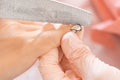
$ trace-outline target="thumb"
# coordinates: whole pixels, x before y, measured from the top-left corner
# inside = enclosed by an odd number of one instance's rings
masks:
[[[64,36],[63,35],[61,46],[64,53],[67,58],[71,64],[74,64],[74,65],[73,65],[73,69],[77,75],[77,76],[81,77],[82,73],[83,73],[82,69],[81,64],[85,56],[86,57],[88,55],[92,54],[91,53],[90,49],[85,45],[83,43],[81,37],[82,39],[83,33],[81,33],[83,32],[79,33],[79,38],[75,33],[71,32],[66,33]],[[75,69],[74,67],[75,64],[75,66]]]
[[[61,42],[62,49],[65,55],[68,59],[72,66],[73,71],[77,74],[76,75],[83,78],[83,80],[99,80],[97,79],[104,80],[118,80],[120,77],[120,71],[117,69],[107,64],[106,64],[100,60],[92,54],[90,49],[85,45],[83,44],[82,40],[80,40],[76,34],[71,32],[70,32],[66,34],[65,34],[62,39],[62,44]],[[79,35],[79,36],[83,36],[81,35],[83,34]],[[95,69],[98,68],[97,70]]]
[[[62,44],[61,44],[63,52],[64,52],[67,58],[71,60],[72,59],[74,59],[80,57],[84,57],[86,55],[91,53],[90,49],[85,45],[83,43],[81,39],[78,38],[81,37],[83,34],[79,34],[79,37],[74,33],[73,32],[69,32],[63,36],[62,40]],[[79,55],[78,53],[79,51]]]

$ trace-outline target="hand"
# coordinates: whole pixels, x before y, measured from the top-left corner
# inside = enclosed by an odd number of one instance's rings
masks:
[[[27,70],[36,60],[38,57],[46,53],[53,48],[56,47],[60,45],[60,41],[62,37],[65,33],[69,31],[71,26],[69,25],[59,25],[59,28],[56,30],[48,31],[44,31],[44,32],[41,30],[47,26],[51,27],[52,26],[56,26],[54,25],[49,23],[47,24],[40,23],[38,22],[20,21],[10,20],[4,19],[0,19],[0,80],[10,80]]]
[[[55,48],[44,55],[40,57],[40,64],[39,68],[41,73],[43,77],[43,80],[81,80],[81,78],[76,77],[76,76],[72,70],[71,65],[68,60],[63,53],[62,49],[59,47],[60,48]],[[54,27],[50,29],[48,28],[50,27],[46,27],[44,30],[44,31],[48,30],[52,30],[56,29]],[[78,33],[77,35],[81,37],[81,34],[83,33]]]
[[[62,56],[62,60],[61,57],[61,51],[59,52],[60,51],[56,48],[52,50],[43,56],[41,57],[40,62],[40,66],[39,68],[41,73],[43,77],[43,80],[119,80],[120,78],[120,71],[118,69],[103,62],[93,55],[91,51],[82,41],[82,33],[83,32],[79,33],[79,37],[74,33],[70,32],[66,34],[65,34],[62,40],[61,45],[63,53],[66,56]]]

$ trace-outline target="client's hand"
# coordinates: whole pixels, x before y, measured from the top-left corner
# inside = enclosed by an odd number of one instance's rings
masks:
[[[120,71],[118,69],[107,64],[106,64],[93,55],[91,51],[82,41],[82,32],[79,33],[79,35],[76,35],[76,34],[72,32],[67,32],[69,33],[65,34],[61,42],[61,45],[62,49],[55,48],[40,58],[40,66],[39,68],[43,78],[43,80],[119,80],[120,78]],[[63,50],[63,55],[62,53]]]
[[[46,26],[50,27],[54,27],[55,25],[48,23],[49,24],[45,24],[37,22],[21,21],[17,21],[4,19],[0,19],[0,80],[11,80],[15,77],[27,70],[28,68],[32,66],[32,65],[36,60],[38,57],[46,53],[50,50],[59,46],[60,45],[60,41],[62,37],[65,33],[69,31],[71,26],[69,25],[60,25],[58,29],[59,30],[44,31],[42,32],[43,27],[45,28]]]

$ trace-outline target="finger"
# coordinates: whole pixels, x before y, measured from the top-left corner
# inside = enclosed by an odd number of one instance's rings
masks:
[[[17,23],[21,23],[20,24],[25,26],[21,26],[27,31],[33,31],[38,30],[42,30],[42,28],[45,24],[41,22],[30,21],[20,20],[13,20],[17,22]]]
[[[46,23],[44,27],[43,25],[42,31],[44,31],[55,30],[54,25],[50,23],[47,23],[47,25]],[[40,58],[40,57],[39,56],[39,58]]]
[[[63,51],[71,64],[72,64],[72,69],[78,76],[83,78],[83,80],[85,79],[98,80],[96,79],[107,80],[114,80],[112,79],[116,80],[120,78],[120,71],[117,69],[106,64],[97,58],[93,55],[88,47],[83,44],[77,36],[76,34],[70,32],[68,33],[63,37],[62,42],[62,47]],[[96,72],[96,68],[100,68],[97,70]],[[109,77],[105,77],[107,76],[109,75]]]
[[[58,47],[59,53],[59,63],[60,61],[61,62],[64,55],[62,51],[61,46]],[[62,63],[60,63],[60,64],[61,64]]]
[[[72,80],[82,80],[82,79],[77,77],[72,70],[68,70],[65,72],[65,76],[66,75]]]
[[[18,27],[27,32],[38,31],[36,30],[41,30],[44,25],[43,23],[37,22],[27,21],[19,20],[15,20],[16,23],[21,25],[22,26],[18,26]]]
[[[46,23],[44,27],[43,25],[42,31],[47,31],[52,30],[56,30],[56,24],[55,26],[51,23],[47,23],[47,25]],[[61,60],[62,54],[59,54],[59,62]],[[39,56],[39,58],[40,58],[40,57]]]
[[[46,53],[50,50],[59,46],[60,44],[61,39],[63,35],[69,31],[70,31],[71,26],[69,25],[62,25],[60,29],[56,30],[52,30],[43,32],[29,45],[30,47],[29,48],[31,52],[37,53],[36,57],[37,55],[37,57],[42,55]],[[30,48],[31,46],[32,48],[33,49]]]
[[[62,68],[64,71],[70,70],[71,69],[71,65],[65,55],[63,55],[63,57],[62,58],[60,64],[62,66]],[[64,54],[63,52],[62,54]],[[61,53],[60,53],[61,54]]]
[[[43,27],[42,31],[47,31],[52,30],[56,30],[56,24],[55,27],[52,23],[48,23]],[[59,57],[59,63],[61,61],[63,54],[61,52],[60,47],[58,48],[59,50],[59,54],[60,52]]]
[[[27,21],[19,20],[5,19],[0,19],[0,25],[4,26],[3,25],[9,26],[7,25],[18,25],[17,27],[20,28],[20,27],[22,28],[23,27],[23,29],[26,28],[26,29],[29,28],[36,29],[40,28],[40,25],[43,26],[43,23],[37,22]],[[11,26],[14,27],[16,26]],[[21,26],[20,25],[21,25],[23,26]]]
[[[22,24],[16,21],[16,20],[2,19],[0,21],[1,21],[0,24],[1,28],[0,26],[0,34],[2,34],[1,37],[2,38],[17,37],[22,37],[26,39],[26,38],[29,39],[36,37],[40,32],[40,28],[37,26],[33,24],[29,25],[30,24]]]
[[[70,31],[70,29],[74,26],[70,24],[71,25],[60,25],[59,29],[58,27],[58,32],[63,34],[61,34],[63,37],[64,34]]]
[[[13,20],[16,21],[22,24],[33,25],[39,25],[43,23],[39,22],[31,21],[19,20]]]
[[[62,40],[62,44],[61,44],[63,52],[66,53],[67,56],[65,57],[68,57],[72,55],[72,51],[73,52],[78,49],[83,47],[81,46],[84,46],[82,40],[80,40],[78,36],[74,33],[72,32],[68,32],[68,33],[64,35]],[[80,37],[80,34],[79,35]],[[81,35],[82,37],[82,34]]]
[[[43,79],[44,80],[69,80],[69,78],[65,77],[64,73],[59,65],[59,59],[58,61],[59,56],[58,53],[58,49],[56,48],[52,50],[40,58],[40,64],[39,69],[42,75]]]
[[[53,24],[52,23],[48,23],[44,25],[42,31],[44,31],[55,30],[55,28]]]
[[[70,32],[66,34],[65,35],[62,40],[62,49],[65,55],[71,64],[74,64],[76,68],[73,67],[73,69],[80,78],[81,76],[81,71],[82,73],[81,66],[82,65],[80,65],[82,61],[81,60],[88,54],[90,54],[90,52],[87,46],[85,46],[76,34],[72,32]],[[82,37],[82,34],[81,35]]]

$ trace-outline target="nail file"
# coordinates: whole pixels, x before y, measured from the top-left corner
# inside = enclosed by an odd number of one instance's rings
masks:
[[[35,21],[46,22],[60,23],[67,24],[79,24],[85,26],[89,25],[91,20],[91,13],[85,10],[63,3],[53,0],[0,0],[0,18],[5,18],[21,20]]]

